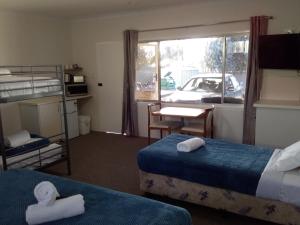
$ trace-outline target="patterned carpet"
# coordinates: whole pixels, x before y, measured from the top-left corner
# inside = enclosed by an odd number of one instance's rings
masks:
[[[138,168],[136,162],[137,151],[147,145],[147,138],[139,138],[125,137],[120,135],[97,132],[93,132],[90,134],[76,138],[71,141],[71,150],[72,172],[71,178],[77,180],[102,186],[121,191],[144,196],[165,202],[185,208],[191,213],[193,221],[193,225],[270,225],[274,224],[245,217],[196,205],[173,200],[166,198],[143,193],[139,189]],[[52,171],[61,172],[65,172],[65,165],[61,164],[51,168]]]

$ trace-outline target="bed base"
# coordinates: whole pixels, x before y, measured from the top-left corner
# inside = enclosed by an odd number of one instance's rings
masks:
[[[287,225],[300,225],[300,208],[289,204],[274,200],[270,200],[261,198],[223,189],[208,186],[179,179],[162,175],[148,173],[140,170],[140,188],[142,191],[159,195],[166,196],[171,198],[201,205],[217,209],[221,209],[227,211],[241,215],[272,222]]]

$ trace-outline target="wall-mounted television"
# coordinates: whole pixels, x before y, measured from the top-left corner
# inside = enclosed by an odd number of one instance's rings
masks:
[[[267,69],[285,69],[300,70],[300,34],[279,34],[277,35],[264,35],[260,36],[259,41],[259,67]]]

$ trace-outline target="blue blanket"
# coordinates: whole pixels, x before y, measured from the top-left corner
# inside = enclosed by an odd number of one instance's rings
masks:
[[[221,140],[213,139],[205,139],[206,145],[192,152],[188,153],[178,152],[176,147],[177,143],[191,138],[191,136],[178,134],[173,134],[141,150],[138,155],[138,164],[140,169],[146,172],[164,175],[202,184],[239,192],[251,195],[255,195],[257,186],[262,173],[273,152],[271,149],[261,148],[250,145],[236,144]]]
[[[189,213],[184,209],[159,202],[141,197],[115,191],[99,187],[78,182],[63,178],[49,175],[38,172],[25,170],[13,170],[0,173],[0,225],[25,225],[25,211],[28,205],[37,203],[33,195],[33,190],[36,184],[45,180],[51,181],[57,188],[62,197],[65,197],[80,193],[84,196],[86,212],[82,215],[71,218],[61,220],[54,222],[45,223],[45,225],[136,225],[191,225],[191,218]]]
[[[22,153],[27,152],[33,151],[43,147],[45,147],[50,144],[50,142],[48,138],[45,138],[35,134],[31,134],[31,138],[41,138],[40,140],[33,142],[20,146],[13,148],[7,148],[6,151],[6,155],[7,157],[12,156],[14,156]]]

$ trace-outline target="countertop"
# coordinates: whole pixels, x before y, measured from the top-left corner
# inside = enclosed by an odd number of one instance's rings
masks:
[[[300,111],[300,100],[276,100],[266,99],[262,99],[254,103],[254,107],[259,108],[269,108],[286,109],[299,109]]]

